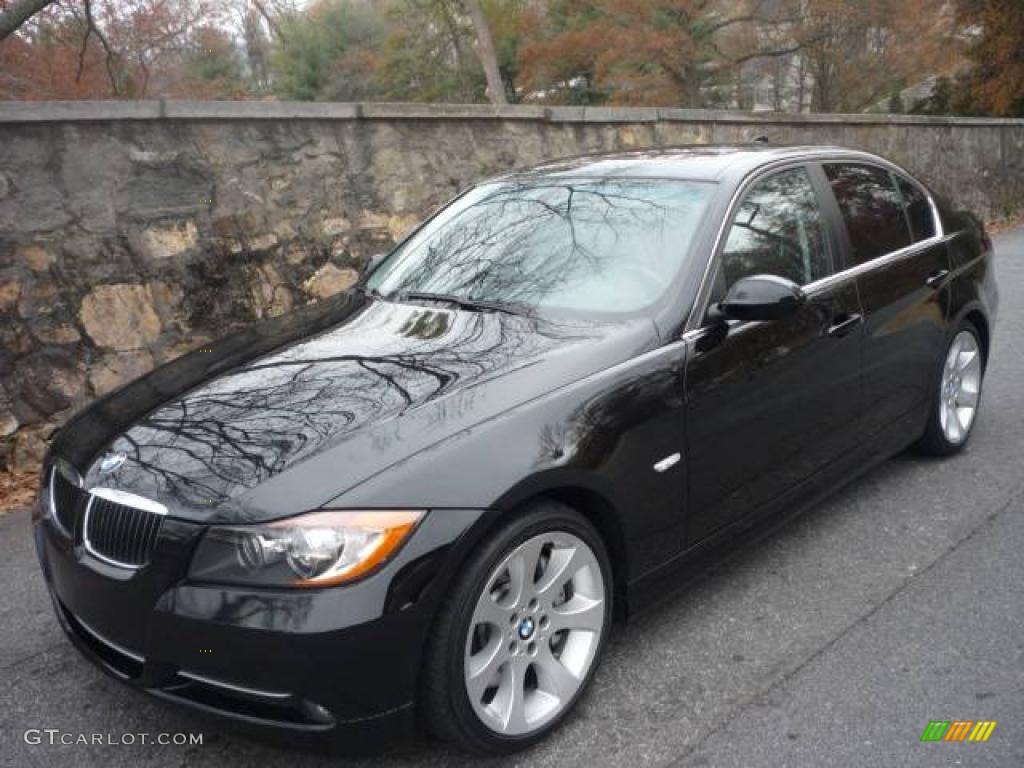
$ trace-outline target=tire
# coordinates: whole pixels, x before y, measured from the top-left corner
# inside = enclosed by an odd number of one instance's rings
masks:
[[[500,525],[464,565],[435,620],[421,683],[420,715],[434,735],[472,752],[495,755],[511,753],[535,744],[556,728],[577,703],[597,667],[611,623],[613,584],[608,554],[598,532],[581,514],[559,503],[546,500],[533,505]],[[534,578],[526,578],[529,562],[535,562]]]
[[[969,321],[964,320],[957,327],[945,349],[942,365],[933,385],[933,399],[925,431],[916,446],[923,453],[935,456],[949,456],[962,450],[968,442],[976,420],[981,397],[985,365],[985,351],[976,327]],[[955,370],[951,367],[956,357]]]

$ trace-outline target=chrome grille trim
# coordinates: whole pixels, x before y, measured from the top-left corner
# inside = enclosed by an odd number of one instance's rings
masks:
[[[103,562],[123,569],[136,570],[147,565],[161,528],[163,519],[168,511],[165,506],[149,499],[119,490],[106,488],[95,488],[90,491],[82,521],[82,540],[85,550]]]
[[[52,466],[49,473],[47,506],[50,519],[59,532],[70,539],[74,536],[75,525],[84,494],[81,485],[81,479],[75,470],[61,460],[56,460]]]
[[[130,507],[163,516],[169,514],[166,506],[150,499],[138,495],[115,489],[101,487],[97,487],[90,490],[90,494],[107,500],[120,505]]]
[[[61,533],[70,538],[71,534],[63,524],[58,514],[58,509],[56,501],[55,488],[57,471],[56,467],[52,467],[50,472],[49,485],[49,500],[48,498],[50,518],[54,525]]]

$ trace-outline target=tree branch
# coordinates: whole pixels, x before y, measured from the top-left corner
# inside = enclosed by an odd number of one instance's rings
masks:
[[[713,35],[724,29],[737,24],[756,23],[769,23],[776,26],[797,22],[797,16],[777,16],[767,15],[763,12],[764,0],[759,0],[744,14],[724,19],[707,27],[707,35]]]
[[[96,24],[92,11],[92,0],[83,0],[87,26],[80,56],[78,76],[76,82],[81,74],[87,45],[90,34],[94,34],[100,42],[106,53],[105,63],[112,90],[115,96],[120,95],[114,70],[113,63],[116,56],[106,37]]]
[[[737,57],[729,59],[730,63],[735,64],[741,64],[754,59],[780,57],[790,55],[798,52],[803,49],[804,43],[798,43],[788,47],[764,51],[757,51]]]
[[[709,26],[706,29],[707,34],[710,35],[717,33],[719,31],[735,24],[748,23],[762,20],[759,16],[751,14],[725,19]]]
[[[0,14],[0,41],[11,35],[33,16],[54,2],[56,0],[21,0]]]
[[[82,43],[78,59],[78,65],[75,80],[76,83],[80,82],[84,69],[85,59],[92,30],[92,26],[87,24],[85,32],[82,39]]]
[[[264,19],[267,23],[272,33],[277,40],[282,40],[281,28],[277,22],[268,11],[264,3],[259,0],[252,0],[253,5]]]

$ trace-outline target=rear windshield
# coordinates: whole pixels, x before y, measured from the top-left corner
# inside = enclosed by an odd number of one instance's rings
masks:
[[[446,208],[399,248],[372,274],[366,286],[387,298],[398,299],[405,293],[444,294],[470,300],[505,302],[531,307],[601,313],[635,313],[660,300],[681,270],[714,185],[702,182],[655,179],[547,179],[540,181],[508,181],[478,186]]]

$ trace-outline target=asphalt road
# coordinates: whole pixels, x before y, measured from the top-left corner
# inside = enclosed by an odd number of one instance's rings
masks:
[[[884,464],[811,511],[725,563],[703,581],[616,631],[594,685],[575,716],[553,737],[531,752],[491,765],[570,766],[873,766],[1024,766],[1024,402],[1024,229],[996,238],[1002,305],[980,416],[968,451],[942,462],[903,455]],[[108,679],[77,656],[56,625],[31,551],[27,513],[15,512],[0,518],[0,758],[6,766],[99,765],[306,766],[343,761],[270,748],[220,731],[197,718],[164,707]],[[203,732],[202,747],[26,745],[22,735],[28,728],[55,728],[74,733]],[[988,743],[920,743],[919,738],[930,720],[998,720]],[[367,764],[401,767],[467,765],[475,761],[432,744],[414,744]]]

